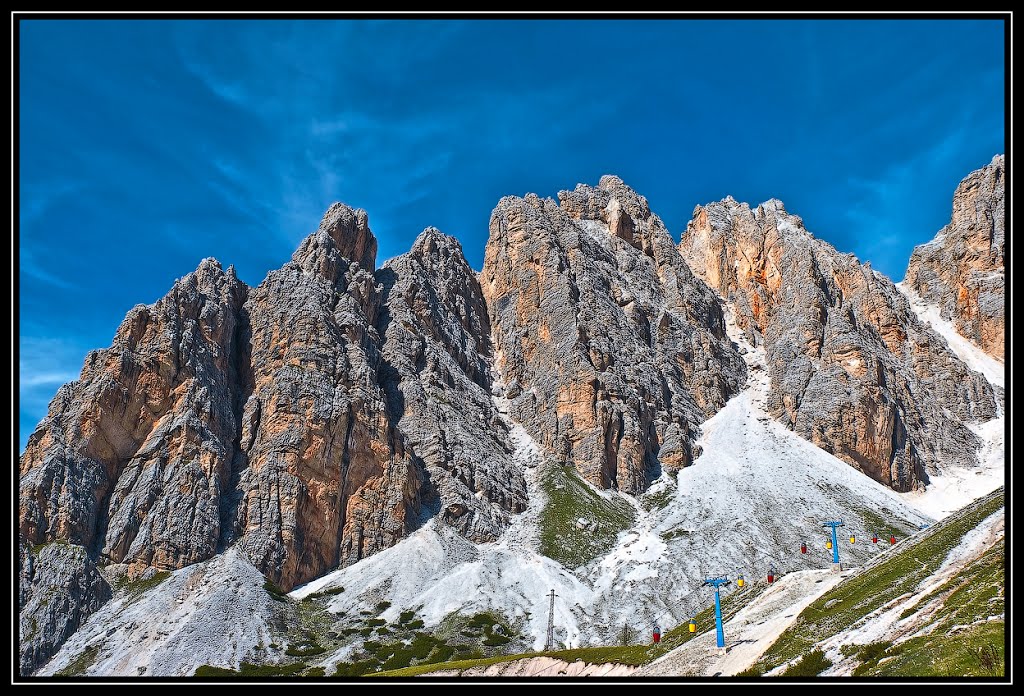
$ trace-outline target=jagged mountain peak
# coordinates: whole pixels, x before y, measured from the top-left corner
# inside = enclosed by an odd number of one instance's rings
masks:
[[[219,272],[224,270],[220,262],[215,257],[204,257],[199,263],[196,270],[196,273],[200,273]]]
[[[759,223],[758,229],[794,239],[801,239],[803,243],[828,244],[814,236],[804,225],[803,219],[799,216],[788,212],[783,201],[772,198],[752,207],[748,202],[740,202],[730,195],[718,201],[695,206],[689,223],[683,233],[683,237],[694,234],[700,234],[701,230],[713,229],[720,234],[731,235],[735,220],[751,217]],[[690,243],[700,243],[698,240],[691,238]]]
[[[424,257],[451,258],[457,260],[466,261],[461,243],[453,236],[446,234],[434,226],[428,226],[415,238],[409,253],[418,256]]]
[[[238,287],[247,287],[244,282],[238,279],[234,266],[230,265],[225,269],[219,261],[211,256],[200,261],[195,271],[189,274],[179,281],[182,284],[190,284],[203,292],[221,292],[227,289],[233,291]]]
[[[600,178],[597,189],[608,193],[612,199],[617,200],[632,216],[645,221],[651,214],[647,199],[632,188],[616,175],[605,175]]]
[[[496,213],[514,221],[522,220],[526,225],[535,224],[543,230],[543,218],[559,215],[559,211],[575,221],[585,220],[598,221],[608,226],[608,232],[627,241],[635,247],[649,249],[653,245],[641,243],[639,237],[655,231],[660,232],[665,229],[661,220],[652,214],[646,198],[635,191],[615,175],[603,175],[596,187],[579,182],[573,190],[558,191],[557,200],[547,197],[541,197],[534,193],[528,193],[523,196],[507,196],[500,199],[492,214],[492,221]]]
[[[963,179],[954,191],[951,220],[932,240],[915,248],[909,262],[903,285],[926,303],[938,307],[941,318],[953,323],[956,331],[998,360],[1003,360],[1005,333],[1004,307],[1005,206],[1005,157],[997,154],[989,164],[973,172]]]
[[[768,405],[770,413],[819,446],[900,491],[919,487],[944,464],[974,464],[979,440],[963,422],[989,419],[997,412],[995,393],[982,375],[970,371],[932,330],[920,323],[893,282],[812,236],[797,217],[784,212],[780,203],[763,204],[753,211],[746,205],[725,201],[697,207],[679,247],[695,273],[709,283],[732,307],[737,322],[754,344],[765,346],[773,388]]]
[[[652,214],[646,199],[614,175],[604,175],[596,188],[579,183],[573,191],[559,191],[558,197],[561,208],[574,220],[598,222],[605,226],[607,233],[622,240],[653,258],[657,255],[657,249],[669,242],[670,237],[660,218]]]
[[[429,483],[427,504],[445,523],[475,542],[495,541],[510,522],[512,515],[525,509],[526,493],[521,466],[513,459],[508,428],[492,402],[494,376],[489,363],[492,354],[491,329],[479,280],[465,258],[458,240],[429,226],[415,241],[410,252],[388,260],[376,274],[383,287],[383,307],[377,327],[383,341],[381,379],[393,418],[424,470]]]
[[[721,311],[710,290],[690,272],[660,220],[648,211],[645,201],[615,179],[605,178],[605,188],[582,185],[559,193],[559,204],[536,197],[503,198],[493,212],[481,280],[492,328],[497,368],[503,376],[511,415],[557,459],[572,464],[595,486],[639,493],[662,466],[676,468],[692,463],[699,422],[719,409],[746,379],[742,361],[725,335]]]
[[[247,288],[243,282],[238,279],[234,266],[230,265],[225,269],[215,257],[206,257],[201,259],[194,270],[181,277],[175,279],[172,285],[172,289],[189,289],[208,294],[221,294],[225,288],[232,288],[239,285]],[[147,307],[153,308],[157,303],[167,300],[171,293]],[[147,306],[139,303],[134,309]]]
[[[365,210],[352,208],[340,202],[335,202],[326,211],[318,227],[318,232],[326,233],[332,240],[339,254],[343,257],[359,264],[365,269],[372,272],[375,266],[378,242],[368,226],[368,216]]]
[[[788,215],[783,201],[776,198],[771,198],[761,203],[757,206],[757,210],[761,210],[763,214],[774,213],[778,215]]]

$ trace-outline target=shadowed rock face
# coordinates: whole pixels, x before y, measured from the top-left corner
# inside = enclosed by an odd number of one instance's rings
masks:
[[[388,261],[377,273],[386,300],[377,324],[384,339],[381,373],[393,419],[425,466],[441,517],[471,541],[494,541],[506,527],[511,514],[525,510],[527,500],[521,465],[514,460],[508,438],[508,428],[492,405],[493,377],[489,363],[491,352],[489,320],[478,280],[466,261],[458,241],[430,227],[419,236],[409,253]]]
[[[915,248],[903,282],[926,301],[939,307],[942,317],[951,321],[960,334],[972,341],[993,357],[1002,360],[1004,352],[1004,332],[1005,164],[1003,155],[996,155],[990,164],[969,174],[958,186],[954,195],[951,222],[939,232],[932,241]]]
[[[286,588],[312,578],[338,565],[351,563],[398,541],[410,531],[419,507],[422,477],[411,453],[388,419],[384,393],[376,381],[381,342],[374,325],[381,298],[372,274],[376,242],[367,226],[365,213],[334,205],[317,232],[304,240],[290,262],[251,291],[244,307],[249,327],[245,339],[249,352],[240,401],[241,426],[235,470],[237,494],[230,516],[237,543],[257,567]]]
[[[593,485],[640,493],[659,466],[678,468],[692,463],[698,424],[719,409],[745,382],[745,365],[725,334],[721,309],[713,293],[687,268],[660,219],[651,213],[645,200],[614,177],[604,177],[597,188],[583,186],[559,194],[560,204],[534,196],[502,198],[492,215],[481,283],[490,316],[497,366],[503,373],[512,416],[554,455],[572,464]]]
[[[19,658],[21,674],[28,674],[54,655],[61,644],[77,630],[91,614],[112,597],[111,588],[99,573],[94,562],[83,547],[60,542],[50,544],[32,549],[23,540],[20,546],[19,582]]]
[[[898,490],[910,490],[943,464],[973,465],[978,439],[963,423],[993,417],[997,407],[992,389],[982,376],[969,370],[930,328],[920,323],[893,282],[809,234],[799,217],[787,213],[780,201],[770,201],[754,209],[730,199],[696,208],[679,248],[689,263],[734,309],[736,320],[752,342],[765,347],[772,384],[769,406],[771,413],[813,443],[847,461],[870,476]]]
[[[237,428],[233,389],[237,361],[236,333],[246,289],[230,269],[223,271],[215,260],[206,259],[154,305],[133,307],[117,332],[110,348],[89,353],[79,379],[62,387],[50,405],[49,413],[31,436],[20,462],[20,527],[22,538],[32,545],[62,538],[108,556],[111,560],[174,568],[207,558],[216,551],[220,535],[220,502],[229,480]]]

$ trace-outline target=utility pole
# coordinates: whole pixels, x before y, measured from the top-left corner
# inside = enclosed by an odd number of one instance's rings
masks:
[[[550,593],[549,618],[548,623],[546,641],[544,649],[546,651],[552,650],[554,646],[554,609],[555,591],[553,588]]]
[[[729,584],[730,581],[725,577],[706,578],[703,584],[713,586],[715,595],[715,611],[716,627],[717,647],[721,649],[725,647],[724,633],[722,619],[719,591],[719,587]]]
[[[838,549],[837,534],[836,529],[844,524],[842,520],[837,521],[827,521],[822,524],[823,527],[831,527],[831,536],[833,555],[833,572],[838,572],[842,570],[842,566],[840,562]]]

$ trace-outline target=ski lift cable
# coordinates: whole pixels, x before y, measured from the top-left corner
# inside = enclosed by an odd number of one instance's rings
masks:
[[[775,577],[780,575],[775,564],[783,568],[784,573],[792,573],[791,559],[767,553],[753,546],[749,541],[745,545],[753,558],[751,563],[762,563],[767,561]],[[868,532],[858,529],[849,531],[849,537],[854,545],[857,536],[871,540],[874,545],[885,538],[878,535],[876,531]],[[644,622],[654,624],[666,616],[674,613],[674,608],[666,608],[659,612],[649,612],[645,614]],[[748,564],[744,564],[734,568],[731,573],[727,573],[726,576],[732,575],[737,581],[745,575]],[[689,601],[683,604],[684,615],[695,616],[700,610],[693,611],[690,606],[693,602]],[[702,576],[707,576],[702,563],[700,568]],[[890,533],[890,544],[894,543],[895,535]],[[816,553],[822,550],[816,545],[810,545],[815,549]],[[801,548],[806,547],[806,542],[801,540]],[[702,590],[707,586],[702,585],[696,590]],[[823,555],[827,558],[831,557],[826,551]],[[702,605],[706,602],[698,600],[698,605]],[[825,540],[831,542],[830,538]]]

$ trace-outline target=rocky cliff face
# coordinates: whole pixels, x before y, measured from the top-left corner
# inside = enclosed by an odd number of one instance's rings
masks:
[[[603,177],[597,189],[585,185],[559,195],[559,203],[534,196],[502,198],[492,215],[481,281],[493,329],[496,366],[503,373],[512,416],[555,456],[569,463],[594,485],[638,494],[661,467],[677,468],[690,464],[699,423],[717,411],[745,382],[745,366],[725,333],[721,308],[712,292],[684,264],[661,220],[650,211],[646,201],[614,177]]]
[[[521,467],[513,458],[507,427],[492,405],[493,376],[490,365],[492,351],[488,315],[479,283],[464,257],[458,241],[430,227],[419,236],[409,253],[389,261],[377,273],[385,300],[378,324],[384,343],[381,374],[392,418],[425,466],[431,489],[443,519],[472,541],[494,541],[508,524],[509,516],[526,508],[526,490]]]
[[[474,275],[456,240],[428,227],[408,252],[375,269],[377,244],[364,212],[336,203],[286,264],[251,289],[210,258],[176,284],[164,299],[130,311],[109,348],[90,353],[79,379],[61,388],[20,459],[21,614],[22,672],[32,672],[111,595],[100,568],[108,560],[135,577],[149,568],[180,568],[232,549],[285,589],[388,548],[432,515],[473,542],[494,541],[528,503],[523,471],[509,438],[513,423],[521,424],[554,460],[573,466],[593,485],[638,494],[661,469],[688,466],[696,456],[699,427],[747,384],[746,365],[726,333],[722,294],[747,336],[766,348],[773,386],[769,409],[798,433],[894,488],[907,491],[943,462],[972,462],[977,439],[963,422],[991,416],[996,406],[988,383],[964,367],[931,331],[919,324],[892,283],[812,237],[775,201],[752,210],[730,199],[698,209],[680,248],[644,199],[615,177],[603,177],[596,188],[582,185],[553,199],[504,197],[492,213],[483,271]]]
[[[730,199],[697,207],[679,248],[691,267],[727,300],[747,338],[766,349],[772,386],[768,406],[771,413],[807,439],[897,490],[911,490],[944,464],[973,465],[978,440],[964,422],[990,419],[996,412],[995,396],[985,378],[971,371],[947,348],[944,340],[918,321],[903,295],[886,277],[809,235],[799,217],[787,213],[780,201],[770,201],[754,209]]]
[[[230,516],[238,543],[255,565],[286,588],[312,578],[339,564],[350,563],[398,541],[411,529],[419,509],[422,476],[400,433],[390,424],[383,391],[377,382],[376,370],[380,360],[380,338],[374,325],[380,306],[380,293],[373,276],[376,242],[368,228],[366,214],[338,204],[329,210],[317,232],[304,240],[290,262],[251,291],[243,309],[250,325],[244,341],[250,351],[242,391],[239,449],[236,465],[238,503]]]
[[[220,538],[220,510],[223,489],[228,485],[236,435],[233,386],[237,357],[236,329],[246,289],[230,268],[224,272],[214,260],[206,259],[156,304],[132,308],[116,334],[111,348],[90,352],[78,381],[62,386],[50,406],[48,415],[31,436],[20,462],[20,528],[22,539],[33,545],[64,539],[117,561],[176,568],[208,557],[215,552]]]
[[[973,342],[995,358],[1003,360],[1004,338],[1005,163],[1003,155],[996,155],[990,164],[969,174],[958,186],[954,195],[951,221],[931,241],[914,249],[903,283],[929,303],[938,306],[942,317],[951,321],[959,333]]]
[[[420,522],[424,503],[473,541],[494,540],[525,503],[525,483],[510,454],[506,428],[491,406],[490,330],[481,290],[456,241],[432,229],[422,235],[410,253],[392,261],[374,275],[376,244],[364,213],[336,203],[287,264],[252,290],[208,259],[155,305],[135,307],[118,330],[111,348],[91,353],[79,380],[62,388],[20,459],[20,536],[28,545],[67,540],[113,562],[172,569],[203,560],[234,543],[271,579],[287,588],[394,544]]]
[[[83,547],[62,542],[31,547],[22,540],[20,547],[19,588],[19,660],[21,673],[28,674],[55,654],[60,645],[78,629],[90,615],[112,597],[111,588],[99,573],[93,560]]]

